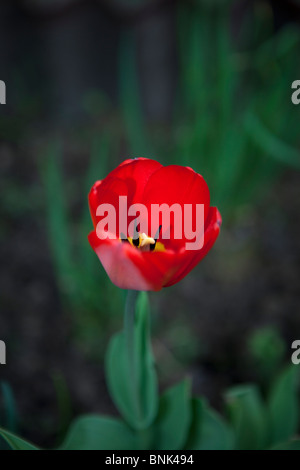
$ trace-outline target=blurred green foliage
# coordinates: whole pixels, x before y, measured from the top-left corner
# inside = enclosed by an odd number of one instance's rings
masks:
[[[18,428],[18,415],[14,396],[11,387],[5,382],[0,383],[0,425],[4,426],[11,432],[17,432]],[[9,450],[8,444],[0,436],[0,450]]]
[[[105,175],[105,167],[110,157],[109,136],[103,136],[94,140],[89,169],[80,189],[80,194],[85,194],[86,200],[79,218],[73,217],[71,207],[72,197],[69,197],[67,190],[68,185],[64,177],[62,145],[57,141],[50,145],[42,160],[41,171],[45,195],[46,211],[46,220],[48,229],[49,241],[58,283],[66,311],[71,311],[75,337],[86,352],[92,354],[96,351],[101,354],[104,352],[105,338],[116,321],[115,315],[120,311],[123,299],[122,292],[109,282],[104,271],[89,245],[87,237],[92,228],[87,199],[88,192],[96,180]]]
[[[268,326],[257,330],[250,336],[248,344],[251,357],[253,361],[252,366],[257,372],[261,383],[267,386],[272,380],[282,366],[286,352],[286,346],[281,336],[276,328],[271,326]]]
[[[123,331],[113,338],[108,350],[106,363],[108,384],[113,400],[123,419],[93,415],[81,417],[73,423],[60,449],[66,450],[229,450],[300,449],[300,441],[298,437],[300,419],[299,396],[299,369],[293,365],[284,369],[269,388],[265,400],[257,386],[253,385],[234,386],[225,393],[225,412],[223,417],[209,406],[203,398],[192,398],[190,380],[185,380],[170,388],[159,398],[156,375],[151,348],[149,323],[150,319],[147,297],[146,293],[140,293],[136,303],[131,304],[134,310],[132,338],[134,345],[128,342],[128,326],[125,319]],[[0,428],[0,434],[14,450],[37,450],[38,448],[5,430]],[[133,365],[135,376],[131,373]]]
[[[267,12],[259,10],[251,26],[243,25],[245,30],[251,33],[234,45],[229,33],[230,29],[229,10],[212,11],[198,8],[192,10],[182,5],[180,17],[182,24],[180,41],[181,47],[183,96],[180,111],[183,116],[188,118],[178,133],[178,147],[182,149],[186,164],[190,164],[197,170],[204,173],[212,189],[214,202],[224,211],[230,214],[235,207],[260,196],[263,189],[272,180],[277,169],[275,159],[279,150],[272,140],[272,133],[296,144],[294,126],[289,127],[286,120],[278,116],[277,109],[290,120],[291,109],[289,91],[289,84],[295,74],[294,60],[295,48],[299,43],[299,33],[292,31],[282,31],[263,46],[263,32],[270,30],[270,19]],[[289,152],[279,151],[282,161],[299,163],[298,155],[292,159]],[[287,73],[291,73],[289,81]]]
[[[297,129],[297,109],[291,105],[290,85],[298,72],[298,67],[294,60],[300,40],[299,30],[289,26],[273,35],[271,10],[264,5],[254,7],[253,17],[244,18],[238,32],[233,33],[230,7],[232,2],[218,2],[219,8],[209,8],[200,2],[196,7],[180,2],[178,16],[178,36],[180,56],[180,84],[174,140],[176,146],[173,153],[177,161],[191,166],[206,178],[212,191],[213,201],[227,217],[233,214],[235,208],[248,202],[255,201],[264,194],[278,172],[278,162],[300,168],[300,159],[298,149],[299,139]]]

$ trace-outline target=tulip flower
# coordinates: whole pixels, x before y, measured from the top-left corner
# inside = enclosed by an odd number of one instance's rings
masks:
[[[89,236],[89,241],[112,282],[120,288],[141,291],[157,291],[175,284],[184,278],[207,254],[213,246],[219,234],[222,220],[218,209],[210,206],[210,196],[209,189],[203,177],[190,168],[175,165],[165,166],[151,159],[139,158],[124,161],[103,180],[95,183],[89,194],[89,203],[94,229]],[[203,241],[199,249],[187,249],[188,239],[183,229],[179,226],[182,237],[176,236],[175,217],[170,218],[169,227],[163,227],[158,221],[153,228],[151,225],[152,208],[161,206],[182,209],[183,215],[186,207],[203,207],[203,222],[201,226]],[[132,214],[124,214],[119,201],[126,199],[128,207],[143,207],[150,210],[146,216],[141,217],[138,225]],[[104,213],[109,207],[113,207],[116,220],[106,234],[103,219]],[[121,226],[120,220],[128,215],[127,226]],[[141,228],[148,225],[151,229],[148,234]],[[135,220],[135,231],[130,234],[129,226],[133,227]],[[104,212],[98,209],[104,207]]]

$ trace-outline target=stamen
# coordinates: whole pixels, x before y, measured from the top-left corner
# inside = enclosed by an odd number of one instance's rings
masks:
[[[150,250],[153,245],[154,247],[156,242],[153,238],[149,237],[144,233],[140,235],[140,248],[145,247],[150,245]]]
[[[138,227],[135,227],[135,229],[134,238],[129,237],[127,238],[122,232],[120,237],[120,241],[124,243],[128,243],[132,246],[141,250],[142,251],[164,251],[165,249],[164,245],[162,243],[158,242],[157,241],[158,238],[160,234],[162,227],[163,226],[160,226],[156,235],[155,239],[146,235],[145,233],[139,234],[136,229]]]
[[[160,235],[160,233],[162,229],[162,225],[160,225],[155,237],[155,241],[157,241]]]
[[[156,247],[158,238],[159,238],[162,227],[162,225],[160,225],[155,237],[155,243],[150,246],[150,251],[154,251]]]
[[[136,238],[133,238],[132,241],[133,245],[138,248],[140,245],[140,237]]]
[[[130,243],[128,239],[124,234],[125,233],[121,233],[121,241],[124,243]]]

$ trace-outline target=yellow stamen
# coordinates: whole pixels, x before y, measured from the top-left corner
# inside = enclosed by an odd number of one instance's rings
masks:
[[[156,242],[155,241],[153,238],[149,237],[144,233],[143,233],[139,235],[140,243],[139,242],[139,247],[142,248],[146,247],[150,245],[155,245]]]
[[[123,235],[120,239],[121,242],[129,242],[132,247],[140,249],[142,251],[161,252],[165,251],[165,247],[164,246],[161,242],[157,242],[154,238],[148,236],[144,233],[138,235],[138,238],[133,239],[132,237],[125,238]]]
[[[154,251],[157,252],[164,252],[165,250],[165,246],[160,242],[156,242],[156,245]]]

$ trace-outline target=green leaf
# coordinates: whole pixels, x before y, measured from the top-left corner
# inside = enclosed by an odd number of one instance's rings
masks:
[[[161,397],[158,416],[154,429],[155,435],[155,450],[178,450],[183,449],[187,436],[191,419],[190,385],[189,381],[186,380],[170,389]]]
[[[138,385],[140,386],[141,412],[142,420],[141,427],[146,427],[151,424],[157,415],[159,395],[158,394],[158,384],[151,344],[150,323],[150,308],[147,292],[141,292],[138,298],[136,308],[136,315],[137,319],[136,324],[136,335],[135,333],[138,379]]]
[[[227,423],[216,412],[209,408],[205,400],[199,399],[193,399],[193,420],[188,441],[186,448],[188,450],[232,450],[234,447],[234,443],[233,432]]]
[[[45,192],[46,212],[46,222],[48,226],[49,240],[56,272],[60,283],[66,294],[70,286],[70,281],[74,282],[74,265],[72,255],[72,248],[70,243],[71,233],[70,216],[66,201],[66,194],[62,167],[63,153],[62,145],[58,139],[50,144],[45,153],[41,159],[41,176]]]
[[[136,445],[135,436],[126,424],[119,420],[107,417],[90,416],[86,416],[78,419],[74,422],[70,429],[67,437],[60,449],[65,450],[136,450]]]
[[[120,75],[121,79],[119,83],[120,93],[120,98],[126,133],[130,148],[132,155],[144,155],[151,154],[142,110],[137,69],[136,52],[136,46],[134,42],[133,33],[123,32],[122,39],[120,46],[119,61]]]
[[[10,446],[12,450],[31,451],[36,450],[40,450],[39,448],[12,433],[0,428],[0,434],[9,445]]]
[[[271,449],[269,450],[300,450],[300,440],[294,440],[287,442],[280,444],[279,444]]]
[[[245,129],[249,134],[253,140],[260,148],[263,151],[269,156],[281,163],[300,169],[300,158],[298,150],[292,147],[273,134],[269,129],[265,127],[258,117],[253,114],[249,113],[245,121]]]
[[[11,431],[16,433],[17,427],[17,420],[18,422],[16,405],[13,393],[11,388],[10,385],[5,382],[2,382],[0,388],[3,399],[4,410],[5,412],[5,427]]]
[[[128,355],[127,344],[124,332],[122,332],[113,337],[108,348],[106,359],[106,373],[108,385],[111,395],[118,409],[124,418],[130,425],[136,429],[144,429],[150,425],[154,420],[157,414],[158,404],[158,393],[157,378],[155,370],[151,348],[147,293],[141,293],[136,304],[136,317],[134,329],[134,356],[135,380],[133,381],[131,375],[131,368],[128,359]]]
[[[281,375],[271,391],[268,404],[271,426],[271,441],[274,446],[278,443],[286,441],[296,435],[299,419],[299,406],[297,394],[298,376],[299,373],[297,367],[293,366],[289,366]]]
[[[16,404],[12,390],[9,384],[3,381],[0,385],[0,405],[2,397],[2,407],[0,407],[0,426],[4,426],[8,431],[13,432],[17,432],[17,426],[18,420]],[[4,439],[0,437],[0,450],[9,450],[9,447],[7,443]]]
[[[236,444],[238,449],[243,450],[255,450],[262,449],[265,447],[267,440],[267,414],[259,392],[255,386],[240,386],[232,389],[226,393],[226,400],[232,424],[236,434]]]

